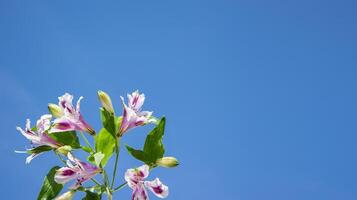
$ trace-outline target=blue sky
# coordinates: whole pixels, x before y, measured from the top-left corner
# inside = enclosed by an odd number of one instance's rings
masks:
[[[145,1],[4,1],[0,1],[0,90],[2,94],[1,111],[0,169],[2,197],[6,199],[36,199],[43,177],[52,166],[60,163],[47,154],[38,158],[29,165],[25,165],[25,156],[13,153],[30,145],[14,128],[19,125],[23,126],[27,117],[35,122],[38,117],[47,112],[47,102],[57,102],[57,97],[66,92],[85,97],[82,103],[82,111],[88,121],[98,130],[100,126],[96,91],[100,89],[111,94],[116,109],[120,110],[119,96],[138,89],[147,95],[146,110],[153,110],[156,116],[167,116],[167,129],[164,141],[167,154],[178,157],[182,165],[174,169],[159,169],[151,174],[150,178],[158,177],[171,188],[169,199],[292,200],[317,200],[357,199],[357,136],[356,53],[357,48],[356,3],[348,0],[252,1],[169,0]],[[123,143],[138,147],[142,145],[145,135],[152,127],[147,126],[133,131],[123,139]],[[126,168],[141,165],[122,150],[118,183],[121,179]],[[130,190],[126,188],[115,199],[130,199]]]

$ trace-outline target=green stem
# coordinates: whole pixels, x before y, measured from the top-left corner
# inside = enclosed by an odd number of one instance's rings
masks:
[[[94,152],[94,151],[90,143],[83,133],[84,132],[80,131],[80,134],[83,139],[90,149]]]
[[[64,160],[63,159],[58,153],[55,149],[54,151],[56,155],[60,160],[60,161],[66,165],[67,165],[66,161]]]
[[[104,184],[107,188],[109,185],[109,179],[107,174],[105,170],[103,168],[103,176]]]
[[[101,186],[101,185],[96,179],[92,178],[91,179],[96,185]]]
[[[123,183],[114,189],[113,192],[115,192],[121,189],[127,185],[127,182],[125,182]]]
[[[113,173],[111,187],[111,189],[113,189],[116,175],[117,167],[119,158],[120,144],[120,137],[116,143],[115,148],[116,153],[115,162]]]

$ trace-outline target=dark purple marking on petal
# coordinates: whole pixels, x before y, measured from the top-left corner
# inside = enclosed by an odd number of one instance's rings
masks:
[[[65,130],[71,128],[71,124],[70,124],[66,122],[61,122],[56,124],[55,123],[55,127],[58,129]]]
[[[74,171],[70,169],[68,169],[64,170],[61,174],[64,176],[71,176],[76,173]]]
[[[147,199],[147,195],[144,187],[141,192],[142,197],[144,197],[144,199]]]
[[[138,95],[134,97],[132,104],[134,107],[137,103],[139,98],[139,95]]]
[[[145,121],[141,120],[135,122],[135,126],[141,126],[145,124]]]
[[[66,107],[66,109],[69,113],[73,114],[73,109],[72,109],[68,107]]]
[[[157,194],[159,194],[163,193],[163,189],[159,186],[155,187],[152,187],[153,191]]]
[[[139,172],[138,176],[143,177],[146,175],[141,171],[137,171]]]

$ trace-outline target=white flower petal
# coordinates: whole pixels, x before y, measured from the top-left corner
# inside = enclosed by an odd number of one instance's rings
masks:
[[[145,188],[142,184],[140,184],[136,186],[133,190],[132,196],[132,200],[149,200],[149,198],[147,192]]]
[[[166,198],[168,196],[169,192],[168,186],[165,185],[161,183],[161,181],[157,178],[153,181],[145,181],[144,183],[146,187],[150,189],[157,197],[162,198]]]
[[[149,166],[147,165],[143,165],[139,167],[134,169],[128,169],[125,174],[125,179],[128,183],[129,187],[131,187],[133,190],[135,187],[138,183],[143,181],[149,174]]]

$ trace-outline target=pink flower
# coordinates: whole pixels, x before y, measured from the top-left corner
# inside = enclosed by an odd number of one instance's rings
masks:
[[[51,115],[45,114],[47,115],[42,115],[40,119],[37,121],[36,126],[36,130],[31,130],[30,120],[28,118],[26,121],[26,126],[24,131],[21,127],[16,127],[17,130],[21,132],[21,134],[31,141],[31,142],[35,147],[38,146],[43,146],[43,145],[51,147],[55,149],[61,146],[61,144],[56,141],[49,136],[46,132],[50,127],[51,123],[50,121],[52,117]],[[42,153],[33,153],[26,159],[26,163],[30,163],[32,159],[36,157]]]
[[[59,107],[62,109],[63,115],[55,120],[54,121],[54,125],[51,129],[50,132],[57,132],[74,131],[74,130],[87,132],[92,135],[96,134],[95,133],[95,132],[91,127],[83,118],[83,117],[80,112],[80,102],[83,97],[80,97],[77,102],[76,108],[72,105],[73,96],[67,93],[64,94],[64,95],[58,98],[59,100]]]
[[[149,167],[148,165],[144,165],[135,169],[128,169],[125,174],[125,179],[127,182],[129,187],[133,190],[132,195],[132,200],[149,200],[148,195],[146,189],[147,188],[154,193],[157,197],[161,198],[165,198],[168,196],[169,192],[168,188],[166,185],[162,184],[158,178],[152,181],[145,181],[145,178],[147,178],[149,174]]]
[[[71,180],[76,180],[76,182],[72,187],[71,185],[70,189],[76,189],[84,182],[90,179],[96,175],[96,174],[101,172],[101,169],[88,163],[83,162],[74,157],[71,153],[68,153],[68,155],[67,166],[59,169],[57,171],[54,178],[56,182],[60,184],[64,184],[70,181]]]
[[[140,94],[139,91],[134,91],[131,95],[129,94],[127,95],[128,99],[128,105],[125,104],[124,99],[122,96],[121,98],[124,109],[123,117],[120,129],[118,135],[121,136],[126,132],[131,129],[135,127],[144,125],[148,123],[153,123],[157,121],[152,116],[152,112],[146,111],[141,111],[141,107],[143,106],[145,100],[145,96],[144,94]]]

